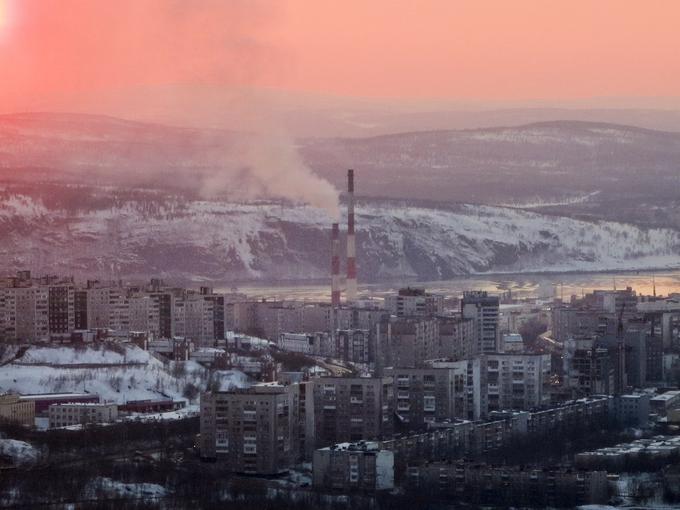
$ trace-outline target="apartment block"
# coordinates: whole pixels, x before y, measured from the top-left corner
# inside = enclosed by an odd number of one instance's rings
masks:
[[[380,365],[384,367],[414,367],[423,366],[425,361],[439,357],[439,322],[433,318],[406,317],[402,318],[393,317],[388,320],[384,320],[377,325],[376,339]]]
[[[460,371],[465,370],[467,376],[465,392],[467,400],[466,405],[469,418],[477,420],[486,418],[491,411],[514,409],[519,410],[528,410],[547,406],[550,402],[549,382],[551,370],[550,355],[528,354],[495,353],[482,355],[469,360],[454,362],[443,360],[434,360],[427,363],[434,368],[454,368]]]
[[[399,317],[420,316],[430,317],[443,313],[444,298],[440,295],[428,293],[423,289],[415,288],[403,288],[398,291],[396,295],[390,295],[385,298],[385,308],[391,313]]]
[[[486,396],[486,411],[513,409],[520,410],[528,410],[545,406],[550,403],[549,380],[551,369],[550,355],[526,354],[497,353],[480,355],[480,392]],[[483,401],[480,395],[479,401]]]
[[[344,361],[359,363],[371,363],[374,359],[373,355],[375,350],[372,344],[373,337],[369,330],[355,329],[337,330],[335,334],[336,352],[335,356]]]
[[[60,336],[64,337],[70,334],[75,328],[75,288],[72,281],[60,284],[55,283],[48,286],[48,316],[49,332],[51,336]]]
[[[294,385],[285,386],[275,383],[264,383],[244,389],[236,389],[224,392],[209,392],[201,395],[201,434],[200,445],[201,457],[215,460],[221,463],[230,471],[252,474],[270,475],[279,473],[289,468],[299,457],[300,422],[299,417],[299,389]]]
[[[499,329],[499,314],[500,304],[498,296],[491,296],[485,291],[469,291],[464,293],[461,303],[461,311],[463,318],[472,319],[477,323],[477,347],[476,352],[481,353],[490,353],[499,351],[500,332]]]
[[[380,448],[379,442],[360,442],[358,443],[344,443],[320,449],[314,451],[313,466],[313,486],[318,489],[340,491],[344,493],[361,491],[370,492],[385,490],[390,490],[394,488],[394,452]]]
[[[344,442],[355,442],[363,440],[375,440],[391,436],[393,429],[393,377],[323,377],[313,380],[314,432],[317,448]]]
[[[441,462],[409,467],[406,486],[412,491],[427,491],[434,496],[455,498],[486,505],[533,507],[564,506],[567,502],[570,506],[593,503],[605,503],[608,498],[608,486],[607,473],[603,471],[585,471],[562,468],[546,468],[515,466],[505,466],[501,467],[461,461],[455,463]]]
[[[572,337],[564,342],[562,379],[564,387],[573,395],[578,397],[594,394],[613,394],[615,381],[615,362],[612,360],[608,348],[598,347],[595,338],[589,337]]]
[[[186,293],[184,297],[184,315],[183,336],[199,345],[206,346],[212,346],[216,340],[215,331],[215,306],[220,304],[214,299],[206,299],[206,296],[194,293]]]
[[[621,425],[626,426],[646,428],[649,426],[649,419],[651,395],[647,393],[635,393],[615,396],[613,402],[616,418]]]
[[[385,373],[393,378],[394,390],[394,400],[393,407],[399,421],[407,427],[420,428],[432,423],[467,417],[466,381],[467,375],[465,371],[452,368],[388,368]]]
[[[435,355],[436,358],[442,358],[454,361],[469,359],[479,354],[478,350],[477,321],[473,319],[459,316],[455,317],[438,317],[437,319],[439,326],[439,341]]]

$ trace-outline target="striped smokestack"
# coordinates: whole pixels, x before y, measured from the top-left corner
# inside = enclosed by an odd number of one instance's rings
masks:
[[[348,185],[348,193],[347,197],[348,209],[347,251],[347,268],[346,291],[346,299],[349,303],[355,301],[357,297],[357,280],[356,257],[355,230],[354,197],[354,171],[350,168],[347,173]]]
[[[331,248],[331,303],[333,307],[338,307],[340,304],[340,252],[339,229],[339,223],[332,223]]]

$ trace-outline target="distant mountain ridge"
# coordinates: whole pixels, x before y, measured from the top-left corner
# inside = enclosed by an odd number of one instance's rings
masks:
[[[430,198],[436,200],[472,201],[484,203],[503,203],[526,200],[568,198],[598,191],[605,196],[614,195],[667,197],[675,194],[680,158],[680,134],[601,123],[552,121],[516,127],[416,132],[355,139],[310,140],[301,148],[305,159],[318,173],[336,184],[342,181],[341,163],[346,160],[362,170],[360,188],[365,194],[398,197]]]
[[[614,195],[638,200],[650,196],[664,198],[675,195],[680,163],[680,134],[612,124],[574,121],[550,121],[517,126],[459,130],[418,131],[365,138],[303,139],[299,141],[299,153],[313,171],[343,190],[345,168],[357,168],[357,191],[359,195],[500,204],[567,199],[598,191],[602,199]],[[178,178],[181,182],[194,176],[219,171],[226,155],[251,135],[223,130],[172,127],[105,117],[75,114],[18,114],[0,116],[0,180],[20,179],[22,175],[54,181],[172,188]]]

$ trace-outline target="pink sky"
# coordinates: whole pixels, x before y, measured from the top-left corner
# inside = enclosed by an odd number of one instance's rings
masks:
[[[278,1],[237,0],[0,0],[0,111],[61,108],[92,92],[119,95],[124,101],[126,90],[174,85],[277,89],[351,96],[493,100],[567,100],[594,97],[651,97],[678,96],[680,85],[680,3],[676,0],[652,0],[645,2],[626,0],[475,0],[467,1],[445,0],[300,0]]]

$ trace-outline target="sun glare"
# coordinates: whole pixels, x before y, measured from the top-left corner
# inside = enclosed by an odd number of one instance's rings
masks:
[[[5,0],[0,0],[0,30],[2,30],[7,25],[8,15],[8,10],[7,1]]]

